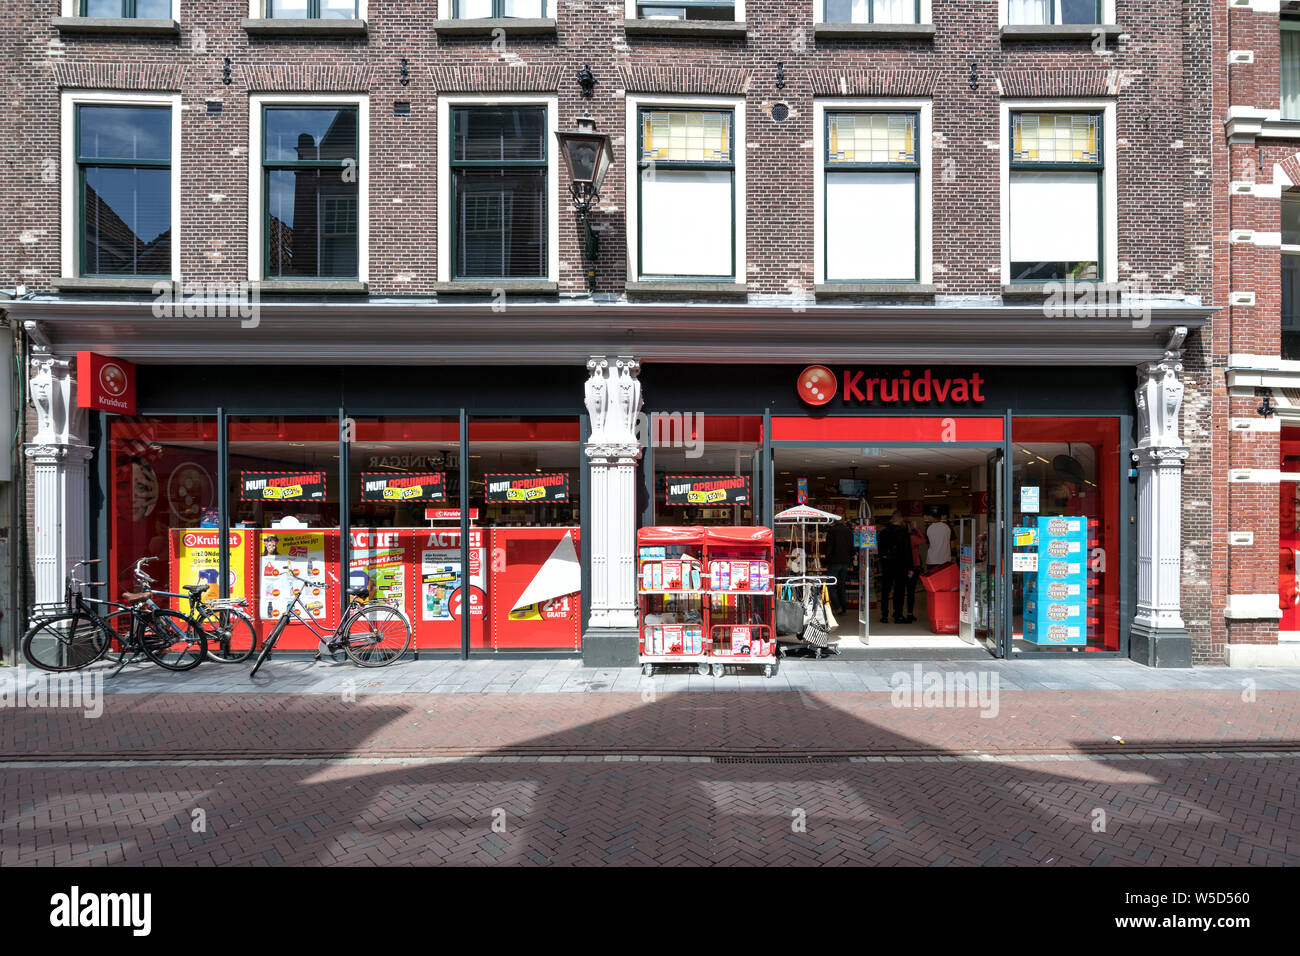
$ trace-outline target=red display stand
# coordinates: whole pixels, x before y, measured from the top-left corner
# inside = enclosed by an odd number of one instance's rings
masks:
[[[769,678],[775,667],[773,535],[771,529],[758,527],[647,527],[638,532],[638,591],[640,642],[639,661],[648,677],[656,664],[695,664],[702,676],[711,670],[720,677],[728,664],[761,666]]]

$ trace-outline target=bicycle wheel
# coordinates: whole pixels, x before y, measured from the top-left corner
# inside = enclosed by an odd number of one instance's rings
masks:
[[[147,657],[163,668],[174,671],[186,671],[198,666],[207,654],[207,644],[204,630],[196,621],[181,613],[167,609],[156,609],[144,627],[143,648]]]
[[[22,649],[23,656],[31,665],[43,670],[55,672],[75,671],[99,660],[107,651],[113,635],[99,622],[80,613],[72,612],[46,618],[35,623],[23,636]]]
[[[208,658],[221,663],[238,663],[247,660],[256,648],[256,634],[254,624],[250,616],[241,610],[230,607],[209,608],[196,619],[206,634]]]
[[[250,672],[250,678],[254,676],[269,657],[274,647],[278,640],[281,628],[278,624],[265,641],[254,665]]]
[[[404,616],[393,607],[382,604],[375,604],[367,607],[348,623],[345,648],[348,655],[358,666],[377,667],[393,663],[403,655],[411,641],[411,626]]]

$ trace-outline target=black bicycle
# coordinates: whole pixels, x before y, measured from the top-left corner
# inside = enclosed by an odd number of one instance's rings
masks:
[[[238,663],[249,659],[256,648],[256,629],[253,619],[243,609],[246,601],[227,597],[204,601],[203,595],[210,589],[208,584],[183,585],[184,594],[152,590],[153,579],[143,572],[143,565],[155,559],[150,557],[137,562],[135,574],[137,585],[155,595],[177,598],[190,601],[188,617],[204,630],[207,643],[207,658],[219,663]]]
[[[400,610],[387,604],[369,602],[372,588],[369,582],[364,586],[347,589],[348,605],[333,633],[317,628],[309,614],[304,617],[298,613],[298,607],[308,610],[301,598],[302,590],[311,583],[291,568],[290,575],[300,582],[264,643],[250,676],[254,676],[268,657],[291,620],[306,625],[320,640],[335,660],[341,660],[342,654],[359,666],[372,667],[386,666],[398,660],[409,646],[412,634],[411,623]],[[320,660],[319,648],[314,659]]]
[[[207,653],[203,627],[184,614],[156,606],[149,591],[124,594],[125,604],[86,598],[81,590],[87,586],[102,586],[104,582],[81,582],[76,575],[79,568],[100,563],[96,559],[79,562],[70,569],[65,586],[64,604],[34,607],[31,625],[22,638],[22,653],[29,664],[46,671],[63,672],[79,670],[108,656],[116,665],[115,674],[141,654],[167,670],[182,671],[196,667]]]

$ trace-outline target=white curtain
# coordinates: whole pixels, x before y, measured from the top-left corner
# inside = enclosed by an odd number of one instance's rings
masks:
[[[916,0],[874,0],[874,23],[916,23],[917,5]]]
[[[733,277],[735,270],[732,248],[733,232],[732,172],[723,170],[647,170],[642,177],[640,204],[640,243],[641,273],[647,275],[683,277]]]
[[[492,0],[459,0],[459,4],[456,9],[459,18],[465,19],[480,18],[490,18],[492,14]]]
[[[505,0],[504,7],[504,13],[506,17],[519,18],[529,18],[540,19],[543,15],[543,0]]]
[[[817,0],[824,3],[824,18],[827,23],[865,23],[869,22],[870,6],[870,0]]]
[[[1283,29],[1281,33],[1281,114],[1283,119],[1300,119],[1300,30]]]
[[[1009,258],[1011,262],[1097,262],[1099,254],[1099,174],[1090,172],[1013,172],[1010,183],[1009,240]]]
[[[1014,25],[1040,25],[1052,23],[1051,10],[1052,0],[1008,0],[1008,23]]]
[[[828,281],[913,281],[917,280],[917,174],[908,172],[839,172],[827,174],[826,195],[826,277]]]

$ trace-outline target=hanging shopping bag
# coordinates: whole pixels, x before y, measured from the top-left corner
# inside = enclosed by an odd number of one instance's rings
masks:
[[[826,616],[826,608],[815,596],[810,605],[811,615],[803,630],[802,637],[803,641],[814,647],[828,647],[830,630]]]
[[[829,591],[827,585],[823,584],[820,597],[822,610],[826,618],[828,630],[832,630],[836,629],[840,626],[834,615],[830,605]]]
[[[805,621],[804,606],[799,602],[783,598],[776,601],[776,624],[778,633],[793,635],[798,635],[802,632]]]

